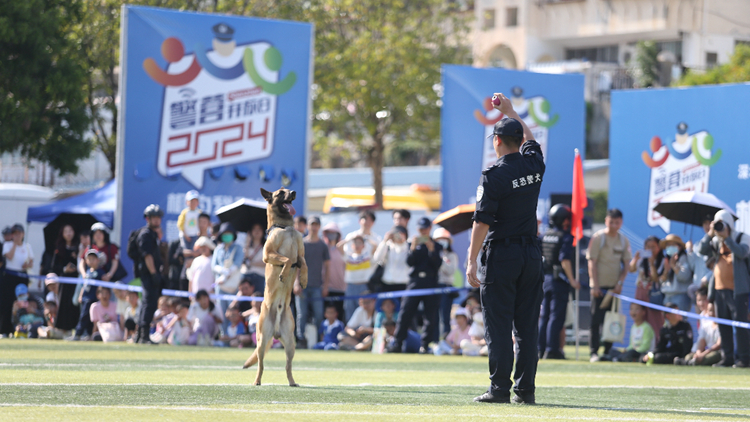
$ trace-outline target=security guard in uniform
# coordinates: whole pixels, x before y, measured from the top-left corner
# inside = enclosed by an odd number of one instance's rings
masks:
[[[573,237],[570,232],[572,214],[570,208],[563,204],[556,204],[549,211],[550,228],[544,233],[542,240],[542,252],[544,263],[543,297],[539,322],[539,334],[538,345],[539,355],[545,359],[565,359],[560,346],[560,333],[563,328],[566,315],[570,286],[578,290],[579,286],[573,272],[573,260],[575,256],[573,245]]]
[[[136,241],[139,253],[139,262],[137,263],[143,289],[142,305],[139,317],[139,328],[136,342],[146,344],[151,343],[149,337],[150,324],[157,309],[162,287],[161,274],[163,264],[159,244],[160,237],[157,232],[161,226],[161,221],[164,213],[158,205],[152,204],[145,208],[144,215],[148,226],[141,228]]]
[[[478,189],[467,269],[467,279],[473,287],[481,287],[480,294],[485,325],[485,337],[488,345],[491,386],[488,391],[474,400],[480,402],[509,403],[512,383],[510,377],[514,360],[512,332],[518,346],[513,403],[535,403],[535,378],[538,359],[537,350],[538,322],[543,274],[540,241],[537,235],[536,209],[545,167],[541,147],[533,138],[533,134],[513,108],[511,100],[501,94],[495,94],[501,104],[493,106],[507,117],[495,124],[493,131],[493,145],[498,158],[496,163],[483,171]],[[480,283],[477,277],[477,257],[481,248],[485,251],[481,261],[486,264],[485,280]]]

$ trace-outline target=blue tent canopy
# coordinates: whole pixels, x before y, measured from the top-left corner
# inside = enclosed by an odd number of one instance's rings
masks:
[[[27,217],[27,222],[40,222],[47,223],[51,222],[61,214],[65,213],[72,214],[89,214],[110,228],[113,228],[114,220],[114,212],[116,208],[117,185],[115,180],[111,180],[102,187],[85,193],[42,205],[28,208]]]

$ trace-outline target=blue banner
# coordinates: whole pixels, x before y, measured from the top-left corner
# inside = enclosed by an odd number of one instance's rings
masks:
[[[447,210],[462,204],[470,204],[476,202],[476,192],[482,170],[497,161],[491,139],[487,139],[495,123],[503,117],[500,112],[491,107],[491,97],[494,92],[502,92],[513,101],[514,108],[530,128],[543,149],[547,169],[541,189],[538,217],[544,221],[549,207],[548,199],[551,193],[571,193],[572,187],[574,149],[578,148],[584,156],[585,126],[584,75],[553,75],[501,69],[482,69],[465,66],[444,65],[442,69],[444,94],[441,112],[442,210]],[[464,258],[470,241],[467,234],[456,237],[454,248]]]
[[[679,234],[684,240],[698,240],[704,235],[701,228],[671,222],[652,210],[665,196],[678,191],[711,192],[736,211],[740,218],[735,225],[738,230],[750,234],[750,149],[747,144],[747,131],[746,112],[741,108],[750,96],[750,83],[689,88],[616,91],[612,93],[612,110],[610,131],[610,182],[609,205],[621,209],[624,214],[624,225],[641,239],[653,234],[662,238],[669,233]],[[643,245],[633,245],[633,250],[642,249]]]
[[[259,189],[275,190],[282,186],[305,193],[311,106],[310,95],[313,28],[311,24],[182,12],[152,8],[124,6],[122,15],[121,88],[117,170],[118,190],[117,230],[123,247],[131,230],[145,225],[142,211],[149,203],[159,204],[165,211],[163,226],[165,241],[178,239],[177,218],[186,205],[185,193],[191,190],[199,191],[199,209],[210,214],[240,198],[261,199]],[[294,205],[300,214],[305,212],[305,204],[303,198]],[[127,267],[131,267],[126,256],[122,255]]]

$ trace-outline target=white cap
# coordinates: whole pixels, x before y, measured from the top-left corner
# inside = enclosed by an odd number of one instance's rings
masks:
[[[722,221],[726,225],[733,231],[735,230],[734,223],[734,218],[730,212],[722,209],[716,213],[714,218],[714,222]]]
[[[468,319],[469,318],[469,314],[467,310],[465,308],[461,307],[458,307],[455,312],[455,316],[464,316]]]
[[[189,201],[193,199],[198,199],[199,197],[199,192],[196,190],[191,190],[186,193],[186,201]]]

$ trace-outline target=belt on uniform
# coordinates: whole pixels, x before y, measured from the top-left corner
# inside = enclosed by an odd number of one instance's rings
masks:
[[[535,244],[539,243],[539,239],[535,237],[527,236],[523,236],[519,237],[511,237],[491,240],[489,243],[493,245],[503,244],[507,246],[511,244],[519,244],[523,245],[530,244]]]

